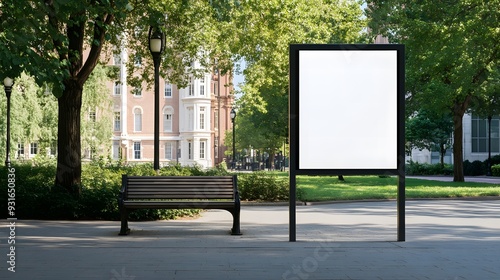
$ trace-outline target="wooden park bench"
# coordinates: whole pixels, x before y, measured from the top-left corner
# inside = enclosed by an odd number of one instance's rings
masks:
[[[237,179],[236,175],[230,176],[132,176],[122,175],[122,188],[121,188],[118,201],[121,218],[121,229],[119,235],[126,235],[131,231],[128,227],[128,216],[129,212],[137,209],[221,209],[229,211],[233,217],[233,226],[231,230],[231,235],[241,235],[240,228],[240,200],[237,185]]]

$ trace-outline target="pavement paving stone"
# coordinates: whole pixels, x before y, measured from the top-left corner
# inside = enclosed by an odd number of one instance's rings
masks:
[[[453,279],[500,279],[500,200],[414,200],[406,202],[406,242],[396,242],[396,201],[339,203],[297,207],[297,242],[288,242],[288,206],[242,206],[242,236],[229,236],[232,219],[228,212],[216,210],[205,211],[200,218],[189,220],[130,222],[132,233],[128,236],[118,236],[119,221],[60,221],[18,220],[16,231],[16,273],[7,272],[8,249],[7,238],[0,238],[0,251],[4,257],[0,267],[0,279],[112,279],[116,280],[163,279]],[[8,226],[0,227],[0,236],[8,236]]]

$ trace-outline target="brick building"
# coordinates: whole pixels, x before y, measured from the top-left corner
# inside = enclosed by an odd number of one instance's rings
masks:
[[[226,130],[232,129],[230,113],[234,99],[231,75],[221,75],[216,70],[212,73],[206,73],[203,78],[192,78],[186,88],[180,88],[160,77],[160,148],[159,155],[161,167],[170,163],[178,163],[182,165],[198,165],[204,168],[215,166],[225,160],[224,152],[226,148],[223,144]],[[154,90],[143,90],[148,87],[144,84],[142,88],[134,88],[127,84],[127,74],[126,64],[121,62],[127,59],[126,51],[111,58],[110,63],[120,67],[120,81],[110,82],[108,86],[113,99],[113,127],[112,156],[115,160],[120,158],[128,163],[145,162],[153,162],[154,154]],[[199,66],[195,63],[194,67]]]

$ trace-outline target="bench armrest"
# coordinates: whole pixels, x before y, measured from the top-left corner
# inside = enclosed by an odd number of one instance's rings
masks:
[[[240,205],[240,199],[238,187],[237,180],[237,175],[233,175],[233,181],[234,195],[234,199],[236,204],[239,205]]]
[[[127,176],[128,175],[124,174],[122,176],[122,185],[119,193],[118,200],[118,206],[123,205],[123,201],[127,198]]]

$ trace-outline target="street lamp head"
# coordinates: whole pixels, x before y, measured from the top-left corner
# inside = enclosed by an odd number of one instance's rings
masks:
[[[149,49],[150,51],[153,55],[157,54],[161,54],[164,50],[165,46],[165,37],[163,33],[160,29],[156,27],[150,26],[148,37],[149,41],[148,40],[149,45]]]
[[[230,113],[230,117],[233,122],[234,122],[234,121],[236,117],[236,111],[234,109],[233,107]]]
[[[14,80],[12,78],[8,77],[6,77],[3,82],[4,82],[4,86],[5,88],[9,88],[13,86],[14,82]]]

